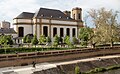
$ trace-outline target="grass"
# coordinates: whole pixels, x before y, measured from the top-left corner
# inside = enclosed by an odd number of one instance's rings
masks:
[[[112,70],[120,69],[120,65],[112,65],[114,66],[110,66],[106,68],[96,68],[87,72],[81,74],[95,74],[100,72],[104,72]]]

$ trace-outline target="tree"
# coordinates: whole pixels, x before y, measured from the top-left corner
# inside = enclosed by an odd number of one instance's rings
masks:
[[[23,37],[23,43],[28,43],[26,42],[27,36],[27,35]]]
[[[13,36],[9,35],[7,37],[8,42],[6,43],[12,45],[13,43],[12,37]]]
[[[65,42],[68,46],[72,47],[72,42],[71,44],[70,37],[69,36],[65,36],[64,40],[64,44]]]
[[[28,35],[26,38],[26,42],[29,43],[31,43],[31,39],[32,40],[30,36]]]
[[[111,45],[112,46],[114,42],[117,42],[119,38],[118,25],[117,18],[118,12],[116,11],[117,12],[113,12],[113,10],[107,10],[104,8],[102,8],[98,10],[90,9],[92,10],[88,12],[89,14],[89,15],[93,21],[94,26],[95,24],[96,31],[95,29],[96,36],[97,34],[99,38],[96,38],[100,40],[99,42],[102,44],[103,43],[110,43]]]
[[[94,33],[92,29],[88,27],[84,27],[80,29],[79,38],[81,41],[81,45],[83,45],[87,46],[90,40],[94,37]]]
[[[56,34],[54,38],[53,46],[57,47],[59,43],[59,38]]]
[[[35,34],[32,40],[32,44],[35,45],[35,48],[38,43],[38,40],[36,35]]]
[[[46,42],[49,43],[51,42],[51,38],[49,36],[46,38]]]
[[[27,34],[27,35],[23,37],[23,42],[26,43],[31,43],[31,42],[33,38],[33,34]]]
[[[73,37],[72,40],[73,44],[77,44],[78,43],[78,39],[75,37]]]
[[[44,44],[46,41],[46,39],[44,35],[41,35],[39,41],[40,44]]]
[[[13,43],[12,36],[10,35],[1,35],[0,38],[0,44],[3,45],[12,45]]]

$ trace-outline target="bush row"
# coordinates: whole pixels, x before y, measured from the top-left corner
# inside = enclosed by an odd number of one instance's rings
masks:
[[[15,52],[20,53],[25,52],[29,52],[42,51],[55,50],[60,50],[71,49],[69,48],[56,48],[50,47],[48,48],[1,48],[0,50],[0,54],[4,54],[7,53],[5,54],[13,53],[17,53]]]

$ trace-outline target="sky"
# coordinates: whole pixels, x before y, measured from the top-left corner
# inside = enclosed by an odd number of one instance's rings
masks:
[[[83,20],[84,18],[87,14],[87,10],[88,11],[91,9],[99,9],[103,7],[109,10],[110,9],[114,9],[112,10],[118,11],[120,12],[120,0],[0,0],[0,22],[5,20],[10,22],[12,25],[13,18],[14,18],[20,14],[22,12],[33,12],[33,13],[39,9],[41,7],[55,9],[62,10],[60,11],[70,10],[71,12],[72,8],[77,7],[78,7],[82,8],[83,12],[82,11],[83,15]],[[89,25],[87,26],[91,26],[93,25]],[[119,15],[120,18],[120,13]]]

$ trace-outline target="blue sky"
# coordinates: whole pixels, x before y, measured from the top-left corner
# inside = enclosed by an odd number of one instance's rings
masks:
[[[12,25],[12,19],[18,15],[22,12],[34,12],[40,8],[41,7],[56,9],[58,9],[62,11],[68,10],[72,10],[72,8],[77,7],[81,7],[83,10],[83,19],[86,15],[86,12],[93,8],[96,9],[98,9],[104,7],[107,9],[112,9],[116,11],[119,11],[120,13],[120,0],[0,0],[0,21],[6,20],[7,21],[11,22]],[[119,15],[120,17],[120,14]]]

